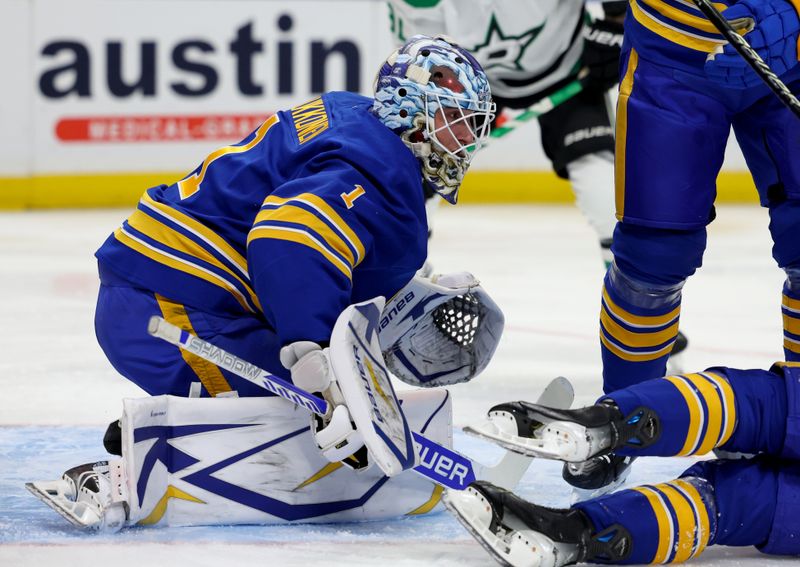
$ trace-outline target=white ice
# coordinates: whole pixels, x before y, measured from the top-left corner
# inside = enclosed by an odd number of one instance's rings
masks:
[[[147,565],[191,566],[274,565],[493,565],[491,558],[445,512],[428,518],[358,525],[134,530],[113,536],[79,534],[22,489],[23,481],[55,477],[71,465],[104,455],[100,441],[105,424],[119,416],[122,397],[143,395],[113,371],[95,342],[92,323],[97,282],[93,252],[128,214],[127,210],[0,213],[0,512],[0,565],[79,565],[112,563],[121,567]],[[472,270],[505,311],[508,326],[495,359],[479,380],[452,388],[456,426],[472,422],[494,402],[533,398],[551,377],[564,374],[575,383],[578,404],[590,404],[600,392],[598,330],[599,293],[603,272],[595,236],[573,206],[441,206],[430,255],[437,272]],[[691,340],[683,362],[685,370],[699,370],[715,364],[761,369],[782,358],[780,296],[783,275],[771,258],[766,212],[754,206],[721,206],[710,230],[704,265],[685,287],[681,326]],[[521,483],[521,495],[546,505],[567,505],[568,494],[556,463],[537,462]],[[714,548],[694,564],[708,566],[787,565],[750,549]],[[634,483],[663,481],[680,472],[689,462],[652,459],[638,462],[630,479]],[[476,459],[489,461],[496,452],[488,445],[457,434],[458,447]]]

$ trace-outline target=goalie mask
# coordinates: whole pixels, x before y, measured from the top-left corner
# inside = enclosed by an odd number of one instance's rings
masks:
[[[492,101],[488,80],[479,63],[466,51],[444,36],[431,37],[419,35],[413,37],[398,50],[391,54],[378,71],[375,82],[375,99],[373,111],[384,124],[398,134],[420,161],[423,179],[446,200],[453,204],[457,201],[458,190],[472,158],[485,142],[488,136],[495,106]]]

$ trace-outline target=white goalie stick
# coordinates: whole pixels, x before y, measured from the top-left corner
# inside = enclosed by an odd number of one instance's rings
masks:
[[[735,30],[733,25],[726,19],[709,0],[691,0],[695,4],[748,64],[772,91],[793,114],[800,119],[800,101],[778,77],[744,38]]]
[[[210,343],[156,316],[152,316],[148,325],[148,334],[164,340],[204,359],[272,393],[321,416],[327,415],[329,404],[324,400],[295,386],[289,382]],[[415,432],[413,438],[420,456],[420,464],[413,469],[417,473],[444,487],[457,490],[465,490],[475,479],[487,480],[509,489],[514,487],[527,469],[532,458],[508,452],[495,466],[482,465]],[[565,378],[556,378],[547,387],[537,403],[568,409],[574,399],[571,384]]]

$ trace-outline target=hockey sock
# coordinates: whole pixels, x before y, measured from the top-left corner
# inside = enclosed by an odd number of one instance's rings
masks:
[[[657,289],[653,286],[646,287],[622,274],[613,263],[605,276],[600,317],[600,336],[603,366],[604,391],[611,392],[639,382],[665,375],[666,363],[677,335],[680,309],[680,287]],[[639,298],[645,299],[649,306],[638,306],[633,303]]]
[[[796,479],[800,466],[796,463],[782,461],[766,456],[761,456],[754,459],[720,460],[700,461],[683,473],[682,477],[687,479],[702,477],[713,487],[714,503],[716,510],[716,531],[708,544],[739,546],[755,545],[762,547],[769,542],[771,532],[780,533],[783,518],[776,517],[776,511],[784,507],[791,511],[796,502],[796,491],[785,485],[786,493],[780,495],[781,475]],[[782,496],[786,500],[782,506],[778,499]]]
[[[782,311],[784,335],[784,350],[786,361],[800,361],[800,290],[796,289],[791,289],[788,280],[784,285],[782,299]]]
[[[583,510],[591,521],[597,533],[616,525],[624,527],[630,533],[630,553],[622,563],[631,564],[664,563],[685,561],[702,553],[706,546],[711,544],[718,529],[713,490],[712,486],[701,478],[685,478],[655,485],[645,485],[582,502],[572,507]]]
[[[655,379],[615,392],[603,399],[613,399],[624,416],[641,407],[649,408],[660,420],[660,435],[656,441],[643,449],[623,448],[616,452],[625,455],[647,455],[670,456],[702,455],[718,447],[733,452],[755,453],[761,451],[777,455],[781,450],[786,432],[787,398],[784,380],[774,373],[763,370],[739,370],[724,368],[716,368],[703,372]]]

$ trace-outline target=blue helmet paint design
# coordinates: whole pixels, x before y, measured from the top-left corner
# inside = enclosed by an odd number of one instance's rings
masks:
[[[455,203],[461,182],[474,155],[487,139],[494,111],[488,79],[477,60],[465,50],[444,36],[431,37],[419,35],[413,37],[385,61],[376,75],[373,112],[386,126],[398,134],[419,159],[424,180],[448,202]]]

